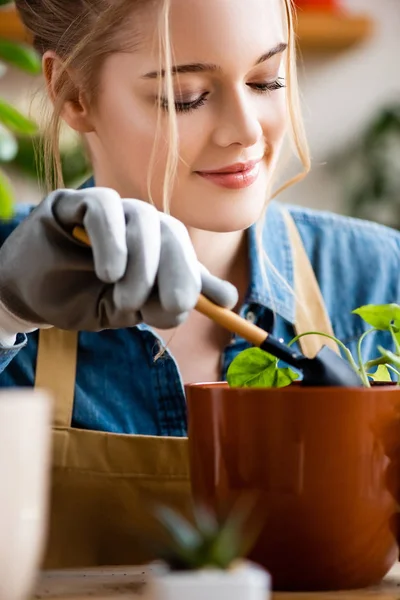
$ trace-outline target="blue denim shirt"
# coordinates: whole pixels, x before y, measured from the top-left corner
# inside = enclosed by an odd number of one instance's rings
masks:
[[[182,436],[186,435],[186,405],[182,381],[174,358],[168,353],[160,360],[153,360],[159,349],[159,339],[148,325],[142,324],[133,328],[103,331],[98,333],[83,332],[79,334],[78,359],[73,417],[73,426],[82,428],[115,432],[151,435]],[[335,333],[355,353],[357,338],[366,328],[360,318],[350,313],[354,308],[368,303],[380,304],[400,301],[400,233],[385,227],[325,212],[319,212],[299,207],[289,206],[317,277]],[[248,229],[248,245],[250,272],[250,284],[244,304],[240,309],[240,314],[289,342],[294,334],[295,301],[292,293],[267,265],[268,286],[262,276],[261,261],[258,251],[255,226]],[[32,386],[34,382],[38,335],[36,331],[26,337],[19,335],[13,349],[0,349],[0,387]],[[280,204],[274,201],[269,206],[263,226],[263,246],[270,260],[289,286],[293,287],[293,262],[289,240]],[[234,336],[223,353],[221,379],[225,378],[227,368],[236,354],[249,346],[244,340]],[[376,357],[374,350],[377,343],[391,347],[390,337],[385,331],[366,337],[363,355],[368,359]],[[0,223],[0,244],[29,212],[30,207],[18,205],[14,220]]]

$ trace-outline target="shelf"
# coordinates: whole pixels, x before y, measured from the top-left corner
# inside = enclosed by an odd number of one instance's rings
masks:
[[[297,32],[301,51],[318,53],[335,52],[347,49],[369,38],[373,31],[373,23],[371,19],[365,16],[352,16],[341,14],[334,15],[323,11],[305,11],[298,14],[298,25]]]
[[[6,8],[0,8],[0,37],[1,37],[17,41],[29,42],[30,40],[29,36],[26,31],[19,19],[14,9]]]
[[[363,16],[333,15],[327,12],[306,10],[298,13],[298,31],[299,43],[301,51],[328,52],[344,50],[366,39],[371,35],[373,28],[372,20]],[[29,37],[26,33],[14,10],[10,9],[0,9],[0,37],[6,37],[10,39],[22,41],[29,41]]]

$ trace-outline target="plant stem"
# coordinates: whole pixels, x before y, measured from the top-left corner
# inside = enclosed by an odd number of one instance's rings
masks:
[[[371,387],[368,377],[367,372],[362,360],[362,353],[361,351],[362,347],[362,343],[367,335],[377,330],[373,328],[363,333],[359,339],[357,346],[357,353],[359,365],[359,372],[365,386],[367,387]]]
[[[387,359],[384,357],[380,357],[373,360],[371,360],[365,363],[364,367],[366,371],[368,371],[372,368],[376,366],[385,365],[389,364],[388,363]]]
[[[350,351],[340,340],[335,337],[328,334],[323,333],[319,332],[306,332],[298,335],[289,342],[287,346],[290,346],[297,342],[301,338],[308,335],[317,335],[328,338],[336,342],[343,351],[349,363],[356,373],[359,374],[359,369]]]
[[[400,345],[398,340],[396,337],[394,330],[393,325],[390,325],[390,330],[394,344],[396,349],[396,352],[399,356],[400,354]]]
[[[393,365],[387,364],[386,367],[388,369],[395,373],[398,377],[398,379],[397,383],[399,384],[400,378],[400,371],[399,371],[392,366]]]

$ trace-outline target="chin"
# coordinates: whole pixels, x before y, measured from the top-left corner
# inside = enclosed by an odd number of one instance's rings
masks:
[[[219,233],[226,233],[246,230],[260,219],[266,205],[267,187],[266,177],[260,179],[255,185],[241,191],[222,190],[208,184],[204,191],[204,187],[188,189],[182,196],[186,199],[191,197],[191,202],[181,202],[171,206],[171,214],[182,222],[189,228]]]
[[[184,221],[187,227],[217,233],[227,233],[245,230],[258,221],[264,209],[264,204],[250,211],[248,206],[243,210],[232,210],[232,207],[228,210],[222,212],[220,211],[209,211],[207,215],[203,214],[197,216],[192,214]]]

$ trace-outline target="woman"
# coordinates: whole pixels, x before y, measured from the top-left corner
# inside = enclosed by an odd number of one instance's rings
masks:
[[[183,506],[188,502],[186,451],[186,410],[183,383],[223,379],[230,361],[247,343],[228,334],[193,310],[200,290],[220,304],[234,307],[240,314],[289,341],[296,325],[296,296],[292,288],[305,274],[297,261],[303,249],[291,253],[291,244],[298,231],[317,279],[334,332],[352,349],[362,326],[351,310],[363,304],[393,302],[399,299],[400,234],[373,224],[300,208],[285,208],[269,200],[284,140],[289,137],[307,173],[309,160],[299,109],[295,61],[292,6],[289,0],[93,0],[16,0],[16,5],[43,56],[43,70],[54,111],[48,127],[48,145],[59,167],[58,134],[60,119],[83,136],[93,168],[93,179],[78,191],[64,190],[58,173],[52,192],[34,211],[19,209],[14,221],[2,224],[3,245],[0,254],[0,323],[2,386],[50,386],[56,397],[52,515],[47,566],[139,561],[144,555],[133,542],[138,523],[144,524],[143,505],[149,495]],[[78,242],[71,233],[75,225],[85,226],[93,248]],[[389,344],[383,333],[365,343],[365,356],[371,356],[376,343]],[[158,361],[161,340],[168,346]]]

